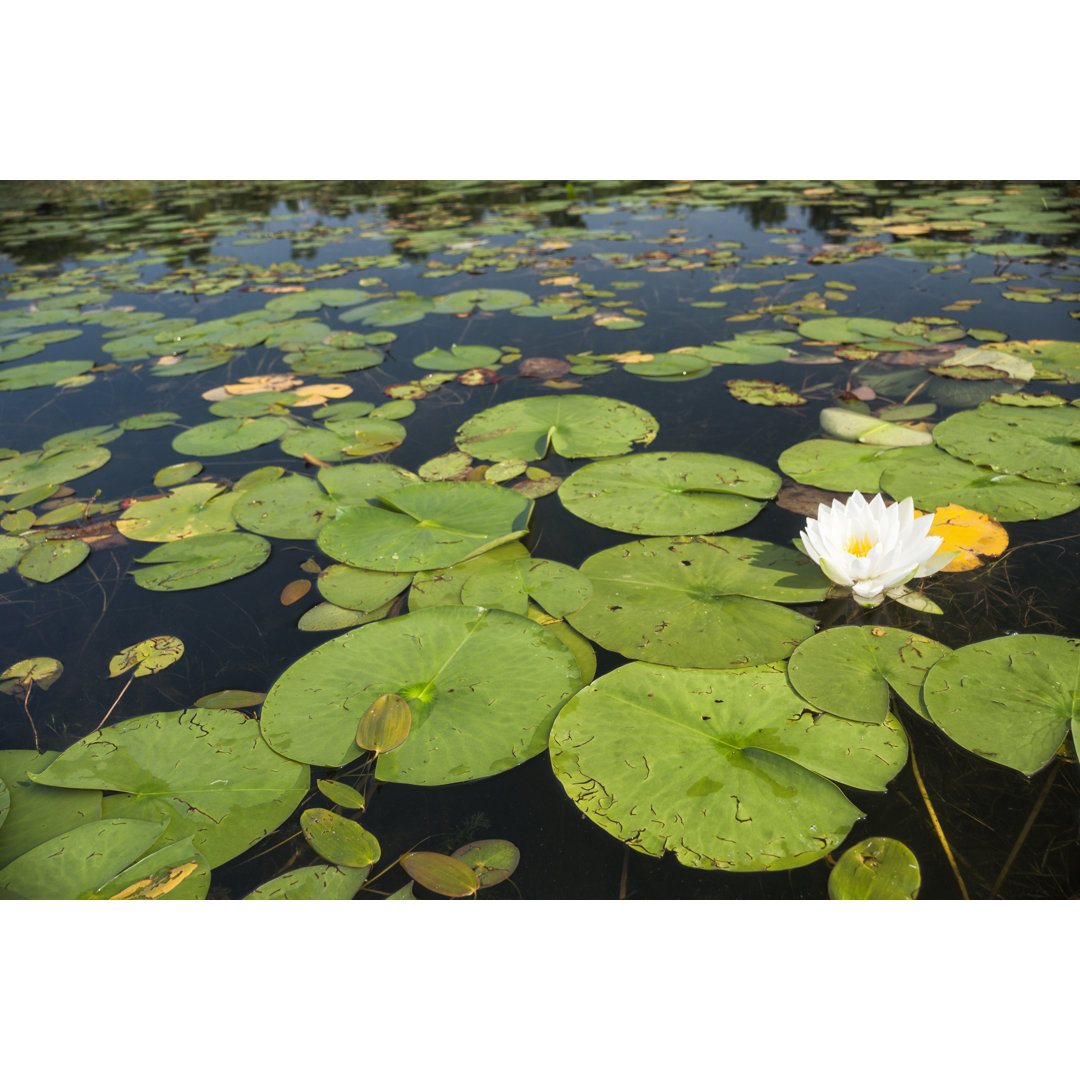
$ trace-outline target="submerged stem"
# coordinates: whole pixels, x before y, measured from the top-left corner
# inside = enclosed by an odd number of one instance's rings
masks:
[[[32,685],[32,681],[27,681],[26,693],[23,699],[24,710],[29,720],[34,739],[36,752],[40,753],[40,748],[38,736],[33,720],[28,708],[28,700]]]
[[[100,730],[111,714],[114,710],[126,691],[130,686],[136,676],[133,673],[105,715],[93,730],[94,731]]]
[[[989,897],[995,899],[1040,811],[1048,795],[1061,764],[1061,759],[1057,758],[1052,767],[1037,799],[1029,814],[1027,819],[995,881]]]
[[[959,886],[962,896],[966,900],[970,899],[969,895],[950,847],[947,841],[931,802],[926,788],[917,767],[913,750],[909,750],[909,756],[911,761],[913,772],[923,798],[936,833],[948,859]]]

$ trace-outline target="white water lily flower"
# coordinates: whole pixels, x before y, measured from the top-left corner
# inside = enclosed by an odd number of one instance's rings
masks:
[[[913,501],[910,497],[887,506],[879,493],[868,503],[860,492],[854,491],[846,504],[834,499],[831,507],[821,506],[816,520],[808,518],[806,528],[800,534],[806,552],[833,582],[850,589],[855,600],[863,606],[875,606],[887,595],[902,595],[906,581],[935,573],[956,557],[957,551],[940,552],[941,538],[927,535],[934,521],[932,513],[915,518]]]

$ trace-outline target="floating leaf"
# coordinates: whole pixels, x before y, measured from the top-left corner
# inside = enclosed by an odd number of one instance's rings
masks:
[[[875,446],[892,447],[932,444],[933,438],[929,432],[906,427],[845,408],[833,407],[822,410],[819,419],[823,431],[838,438]],[[931,412],[936,407],[931,405]]]
[[[590,464],[577,469],[558,489],[560,501],[572,513],[596,525],[641,535],[678,535],[727,531],[749,522],[780,489],[780,477],[770,469],[736,458],[716,454],[671,452],[638,454]]]
[[[260,738],[257,721],[240,713],[221,709],[191,709],[178,712],[157,713],[121,721],[80,740],[31,778],[37,783],[64,788],[79,788],[124,793],[107,798],[105,814],[114,817],[137,817],[167,828],[160,839],[172,842],[188,835],[211,867],[216,867],[242,853],[288,818],[309,788],[308,768],[275,754]]]
[[[63,673],[63,665],[59,660],[49,657],[36,657],[13,664],[0,673],[0,692],[25,699],[32,686],[45,690],[55,683]]]
[[[528,619],[504,612],[459,608],[436,608],[369,624],[325,642],[293,664],[271,688],[261,714],[262,731],[271,746],[297,760],[332,766],[345,765],[361,754],[354,738],[360,718],[380,694],[397,693],[408,702],[412,715],[411,735],[397,750],[378,756],[376,778],[425,785],[451,783],[497,774],[543,751],[554,710],[580,686],[579,668],[570,650],[549,631]]]
[[[80,376],[90,371],[94,365],[93,361],[56,360],[15,367],[0,367],[0,392],[53,386]]]
[[[480,888],[487,888],[499,883],[511,876],[520,862],[520,852],[514,844],[505,840],[493,839],[476,841],[462,846],[452,853],[452,858],[459,860],[469,866],[475,874]]]
[[[245,897],[246,900],[352,900],[370,874],[370,867],[352,868],[333,866],[314,866],[286,872],[259,887]]]
[[[319,575],[318,587],[325,600],[338,607],[359,612],[372,612],[388,603],[408,586],[412,580],[413,574],[368,570],[335,564]]]
[[[464,581],[461,592],[461,602],[466,605],[496,608],[526,615],[530,596],[551,615],[560,618],[581,608],[589,599],[593,591],[591,582],[584,574],[563,564],[547,560],[530,558],[495,563],[474,573]]]
[[[360,719],[355,737],[357,745],[362,749],[374,752],[377,756],[398,749],[408,736],[412,721],[411,712],[407,701],[397,694],[387,693],[377,697]]]
[[[583,563],[581,569],[594,585],[590,602],[567,618],[573,627],[602,647],[627,657],[679,667],[716,668],[751,666],[788,657],[795,645],[813,633],[815,621],[770,601],[813,602],[825,597],[829,584],[816,566],[800,553],[772,544],[742,538],[678,537],[637,541],[598,552]]]
[[[436,348],[427,351],[414,358],[413,362],[415,366],[423,369],[446,372],[462,372],[474,368],[487,366],[498,361],[501,354],[499,349],[486,346],[464,346],[454,345],[448,350]]]
[[[950,652],[946,646],[920,635],[891,627],[841,626],[824,631],[802,642],[793,652],[788,662],[788,677],[795,691],[818,709],[862,723],[877,724],[887,721],[889,713],[889,686],[893,688],[914,711],[924,718],[928,718],[920,698],[920,691],[927,672],[938,660]]]
[[[778,460],[779,469],[798,483],[831,491],[860,491],[869,492],[878,490],[882,470],[894,459],[891,455],[908,453],[904,450],[880,448],[824,439],[812,439],[797,444],[783,451]]]
[[[306,840],[317,853],[335,865],[356,868],[367,867],[377,862],[381,855],[379,844],[375,837],[358,823],[326,809],[312,808],[304,811],[300,817],[300,824]]]
[[[905,844],[890,838],[873,837],[862,841],[843,853],[830,873],[828,884],[829,898],[835,900],[915,900],[922,882],[917,858]]]
[[[865,726],[825,714],[814,717],[790,687],[781,667],[765,666],[725,671],[677,669],[632,662],[598,679],[571,699],[556,718],[550,736],[552,769],[576,805],[590,820],[636,850],[657,857],[670,850],[688,867],[745,871],[790,869],[819,859],[841,842],[861,813],[832,782],[881,791],[906,761],[907,743],[900,725]]]
[[[436,481],[397,489],[380,497],[387,509],[366,506],[345,508],[319,532],[318,546],[330,556],[347,565],[384,571],[407,572],[448,566],[498,544],[520,537],[525,532],[533,503],[517,493],[490,485],[449,481]]]
[[[459,898],[474,895],[481,886],[476,873],[468,864],[457,858],[434,852],[416,851],[401,857],[400,864],[413,880],[433,892],[452,898]]]
[[[567,397],[537,397],[504,403],[482,411],[469,419],[457,430],[456,441],[459,448],[483,460],[498,461],[514,458],[529,461],[542,459],[551,450],[564,457],[606,457],[627,453],[636,446],[648,445],[657,434],[657,422],[647,411],[630,404],[612,399],[579,395]]]
[[[973,569],[984,564],[981,555],[998,555],[1005,551],[1008,545],[1008,534],[1000,524],[986,515],[954,504],[936,508],[929,535],[942,537],[941,550],[954,550],[959,553],[949,564],[942,568],[942,572],[959,572]],[[916,510],[916,516],[922,515]]]
[[[156,472],[153,481],[156,486],[167,487],[185,483],[203,470],[203,464],[196,462],[187,462],[162,468]]]
[[[152,565],[129,572],[140,586],[155,591],[173,591],[200,588],[234,579],[255,569],[269,558],[271,547],[268,541],[258,536],[237,533],[189,537],[160,545],[135,561]]]
[[[940,659],[928,673],[923,688],[923,699],[931,720],[954,741],[976,754],[1029,776],[1043,767],[1055,756],[1071,725],[1075,743],[1080,735],[1080,704],[1074,690],[1080,680],[1080,640],[1050,635],[1014,634],[965,646]]]
[[[765,380],[729,380],[725,384],[732,396],[739,400],[757,405],[776,406],[789,406],[806,404],[806,399],[792,390],[786,385]]]
[[[256,418],[227,418],[208,422],[191,428],[177,435],[172,442],[172,447],[177,453],[210,456],[235,453],[255,448],[278,439],[290,429],[290,423],[282,417],[264,416]]]
[[[194,704],[196,708],[206,708],[239,709],[252,707],[261,704],[265,697],[265,693],[239,690],[225,690],[206,695],[196,700]]]
[[[135,668],[131,677],[141,677],[158,672],[174,663],[183,655],[184,645],[180,638],[164,635],[147,639],[128,647],[109,660],[109,676],[114,677]]]
[[[472,466],[474,459],[468,454],[458,451],[452,451],[438,456],[420,465],[417,471],[421,479],[427,481],[464,479]]]
[[[197,483],[174,488],[166,497],[138,500],[122,513],[116,523],[119,532],[132,539],[155,542],[167,541],[233,531],[236,527],[232,509],[240,496],[234,492],[226,492],[221,485],[214,483]]]
[[[90,546],[82,540],[46,540],[32,547],[20,560],[17,569],[22,576],[34,581],[45,583],[53,581],[81,565],[90,554]]]
[[[74,480],[98,469],[110,460],[111,452],[102,446],[88,445],[76,449],[55,451],[43,450],[20,454],[0,461],[0,496],[27,492],[46,485],[57,485]]]
[[[282,590],[280,597],[280,601],[283,605],[288,606],[302,599],[311,589],[311,581],[307,579],[299,579],[288,583]]]
[[[339,806],[351,809],[363,810],[365,806],[364,796],[354,788],[339,781],[319,779],[317,785],[320,791],[329,799]]]
[[[334,517],[337,509],[336,501],[326,494],[316,481],[307,477],[293,474],[247,488],[233,506],[233,515],[237,523],[247,530],[266,536],[285,539],[314,539],[324,525]]]

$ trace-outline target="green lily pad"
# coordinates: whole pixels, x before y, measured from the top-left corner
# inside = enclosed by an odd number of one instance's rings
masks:
[[[346,440],[342,450],[345,457],[359,457],[388,452],[402,443],[406,435],[406,429],[395,421],[369,416],[364,417],[340,419],[327,421],[325,425],[328,431]]]
[[[852,344],[865,344],[869,349],[889,351],[923,347],[933,343],[918,335],[902,333],[896,324],[882,319],[859,317],[827,317],[806,320],[797,327],[800,334],[813,340]]]
[[[335,866],[314,866],[286,872],[259,887],[245,897],[246,900],[352,900],[366,880],[370,872],[370,867],[350,868]]]
[[[937,642],[917,634],[890,627],[834,627],[809,638],[795,649],[788,661],[788,677],[795,690],[815,707],[827,712],[864,723],[884,723],[889,713],[889,686],[893,688],[913,710],[925,719],[929,719],[919,696],[928,669],[951,650]]]
[[[42,450],[20,454],[0,461],[0,495],[8,495],[26,492],[45,485],[57,485],[70,482],[98,469],[110,460],[112,454],[106,447],[88,445],[77,449],[52,451]]]
[[[480,888],[479,880],[474,870],[465,862],[452,856],[430,851],[412,851],[400,859],[400,864],[414,881],[437,894],[453,898],[459,898],[474,895]]]
[[[835,900],[912,900],[917,898],[921,883],[921,874],[917,859],[908,847],[899,841],[890,838],[872,837],[862,841],[843,853],[830,873],[828,884],[829,898]]]
[[[314,539],[322,528],[336,514],[336,504],[313,479],[293,474],[247,489],[233,505],[233,515],[237,523],[247,530],[265,536],[287,539]]]
[[[785,360],[790,356],[790,350],[776,343],[740,336],[733,341],[716,343],[695,348],[694,352],[714,366],[726,364],[753,365],[772,363]],[[785,335],[783,341],[798,340],[798,335]]]
[[[935,447],[927,446],[887,452],[893,456],[880,476],[880,487],[897,501],[911,496],[917,508],[931,513],[936,507],[955,504],[983,513],[1001,522],[1045,519],[1063,514],[1080,507],[1080,486],[1044,483],[1021,476],[998,472],[957,459]]]
[[[204,587],[237,578],[259,567],[270,557],[271,544],[262,537],[246,533],[229,533],[194,536],[161,544],[135,561],[151,565],[129,572],[139,586],[154,591],[177,591]]]
[[[880,419],[842,407],[830,407],[822,410],[818,420],[824,432],[837,438],[879,447],[892,447],[926,445],[933,442],[933,436],[928,432],[903,426],[889,421],[884,418]],[[929,408],[931,412],[937,407],[931,404]]]
[[[576,470],[558,489],[558,497],[568,511],[590,523],[639,535],[679,535],[728,531],[750,521],[779,490],[781,478],[771,470],[748,461],[716,454],[672,452],[636,454],[586,465]]]
[[[658,428],[655,419],[643,409],[615,399],[579,395],[569,397],[545,396],[508,402],[486,409],[470,418],[457,430],[456,443],[460,449],[482,460],[500,461],[514,458],[529,461],[541,459],[551,450],[564,457],[608,457],[627,453],[635,447],[648,445],[656,436]]]
[[[10,802],[9,811],[0,830],[0,866],[5,865],[34,847],[79,825],[101,820],[102,798],[100,792],[83,790],[63,790],[43,787],[31,781],[26,774],[42,770],[59,756],[56,752],[38,753],[33,750],[2,750],[0,754],[0,776],[6,788]]]
[[[90,371],[94,365],[93,361],[56,360],[9,368],[0,368],[0,391],[22,390],[56,385],[64,381],[78,377]]]
[[[434,309],[441,313],[461,314],[470,312],[477,308],[484,311],[498,311],[531,304],[533,299],[526,293],[514,290],[477,288],[479,289],[462,290],[438,297],[434,303]]]
[[[1051,635],[1016,634],[967,645],[942,658],[928,673],[923,688],[923,699],[931,720],[952,740],[976,754],[1029,776],[1045,766],[1055,756],[1071,726],[1074,744],[1080,745],[1080,702],[1074,689],[1080,682],[1080,640]]]
[[[317,585],[324,599],[337,607],[359,612],[371,612],[385,605],[410,585],[413,578],[412,573],[397,573],[364,569],[335,564],[319,575]]]
[[[501,353],[499,349],[487,346],[464,346],[454,345],[448,350],[437,348],[431,349],[415,357],[413,361],[414,365],[422,369],[447,372],[465,371],[477,367],[489,367],[500,359]]]
[[[55,580],[81,565],[90,554],[90,546],[81,540],[51,540],[47,539],[31,548],[18,562],[18,571],[23,577],[40,582],[50,582]]]
[[[406,699],[412,712],[412,733],[398,749],[378,756],[375,778],[425,786],[452,783],[498,774],[543,751],[553,713],[580,685],[578,665],[569,649],[533,621],[502,611],[439,607],[369,624],[327,641],[294,663],[272,686],[261,714],[263,735],[274,749],[295,759],[331,766],[344,765],[363,753],[354,742],[359,720],[379,695],[392,692]]]
[[[347,784],[335,780],[318,779],[317,784],[320,791],[336,805],[350,809],[365,810],[365,800],[363,794]]]
[[[151,413],[139,414],[117,422],[118,426],[126,430],[149,430],[166,426],[181,419],[179,414],[162,411]]]
[[[487,548],[525,534],[533,503],[515,492],[486,484],[448,481],[438,481],[399,488],[380,497],[386,507],[346,507],[318,533],[318,546],[330,556],[344,564],[375,570],[407,572],[452,565]]]
[[[320,808],[309,808],[300,815],[300,824],[306,840],[317,853],[335,865],[352,868],[367,867],[377,862],[381,855],[380,847],[375,837],[358,823],[326,809]]]
[[[6,572],[16,566],[26,552],[30,549],[31,545],[29,541],[20,537],[4,535],[0,535],[0,573]]]
[[[468,454],[458,451],[451,451],[431,459],[420,465],[417,471],[420,478],[426,481],[464,479],[472,466],[474,459]]]
[[[421,320],[424,316],[435,308],[433,301],[423,297],[414,297],[375,301],[340,312],[337,317],[341,322],[346,323],[361,321],[366,325],[382,327],[403,325]]]
[[[454,851],[451,857],[459,860],[469,866],[476,875],[480,889],[490,887],[503,881],[512,875],[520,860],[520,850],[510,841],[495,839],[470,842]]]
[[[319,482],[338,504],[352,506],[367,505],[380,506],[379,496],[399,488],[415,484],[420,480],[415,474],[397,466],[383,463],[352,463],[321,468],[317,475]]]
[[[236,492],[226,492],[223,486],[215,483],[198,483],[174,488],[166,497],[138,500],[124,511],[117,520],[117,531],[131,539],[155,542],[170,541],[206,535],[230,532],[237,529],[232,510],[240,497]]]
[[[143,819],[165,829],[162,841],[173,841],[188,836],[212,868],[239,855],[286,820],[309,789],[309,769],[278,755],[260,738],[257,721],[236,711],[217,709],[190,709],[177,712],[157,713],[118,722],[77,742],[31,779],[48,786],[121,792],[105,799],[106,815]]]
[[[475,574],[509,561],[530,558],[530,552],[520,541],[511,541],[488,550],[479,555],[448,567],[416,573],[413,577],[408,598],[409,610],[414,611],[435,606],[461,605],[461,593],[469,578]]]
[[[158,470],[155,474],[153,480],[154,484],[159,487],[170,487],[183,484],[197,475],[203,470],[203,465],[198,462],[186,462],[165,467]]]
[[[71,900],[88,898],[107,882],[144,855],[166,831],[162,822],[117,818],[87,823],[46,841],[15,859],[0,871],[0,898],[40,900],[59,899]]]
[[[834,491],[852,491],[873,492],[879,490],[882,471],[895,459],[894,455],[907,453],[906,449],[874,447],[828,439],[812,439],[794,445],[781,453],[778,460],[779,469],[798,483]]]
[[[1080,413],[1067,408],[1030,410],[1008,405],[986,403],[973,410],[956,413],[937,425],[934,430],[934,442],[952,456],[1004,473],[1019,474],[1033,480],[1056,484],[1080,482]]]
[[[265,416],[256,418],[227,418],[207,422],[182,432],[173,439],[172,447],[177,453],[186,455],[211,456],[235,453],[255,448],[278,439],[289,430],[290,424],[285,418],[274,416]]]
[[[593,596],[586,606],[566,618],[575,629],[601,646],[629,658],[680,667],[713,668],[751,666],[786,658],[797,644],[814,632],[815,621],[771,601],[798,603],[820,601],[828,591],[828,582],[810,559],[791,549],[743,538],[662,537],[620,545],[592,555],[580,568],[593,584]]]
[[[693,353],[660,353],[653,355],[653,359],[625,365],[624,369],[632,374],[649,378],[683,376],[706,371],[711,367],[709,361]],[[618,328],[609,323],[606,328],[611,329]]]
[[[687,867],[741,871],[784,870],[816,861],[838,845],[861,814],[832,781],[880,791],[905,763],[908,745],[901,727],[861,725],[826,714],[814,717],[788,684],[781,667],[767,665],[727,671],[675,669],[644,663],[623,665],[579,692],[556,716],[550,739],[552,769],[570,797],[590,820],[636,850],[658,857],[669,850]]]
[[[553,617],[561,618],[585,605],[593,593],[592,583],[581,572],[563,564],[549,560],[529,558],[496,563],[469,576],[463,583],[460,601],[467,606],[491,607],[526,615],[530,596]]]

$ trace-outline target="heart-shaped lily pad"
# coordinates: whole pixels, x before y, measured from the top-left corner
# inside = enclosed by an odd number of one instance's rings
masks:
[[[1075,689],[1080,683],[1080,640],[1051,635],[1017,634],[980,642],[957,649],[934,664],[923,685],[923,699],[931,720],[958,744],[979,755],[1030,776],[1053,759],[1071,726],[1074,744],[1080,745],[1080,704]]]
[[[157,713],[120,721],[77,742],[31,779],[44,785],[124,793],[105,798],[105,812],[108,816],[137,818],[168,826],[162,839],[170,841],[189,836],[212,868],[240,854],[286,820],[309,789],[309,768],[279,756],[260,737],[257,721],[236,711],[220,709],[190,709],[178,712]]]
[[[550,560],[528,558],[497,563],[468,577],[462,586],[461,602],[468,606],[492,607],[527,615],[530,596],[552,616],[560,618],[583,607],[592,594],[592,584],[586,576],[576,569]]]
[[[169,541],[210,534],[230,532],[237,528],[232,511],[240,495],[234,492],[226,492],[223,486],[213,483],[197,483],[174,488],[166,497],[138,500],[121,514],[117,522],[118,531],[129,538],[153,542]]]
[[[921,885],[921,874],[917,859],[907,846],[892,838],[871,837],[862,841],[843,853],[830,873],[828,884],[829,898],[835,900],[893,900],[916,899]]]
[[[261,566],[269,557],[272,545],[263,537],[246,533],[230,533],[195,536],[162,544],[135,560],[150,565],[130,572],[139,586],[154,591],[176,591],[204,587],[239,577]]]
[[[797,647],[788,661],[788,677],[797,692],[816,707],[839,716],[865,723],[883,723],[889,714],[889,686],[893,688],[914,711],[928,720],[920,698],[922,684],[928,670],[950,651],[946,646],[917,634],[890,627],[845,626],[832,628],[809,638]]]
[[[781,453],[777,463],[781,471],[799,483],[832,491],[877,491],[883,469],[904,451],[829,439],[812,439],[794,445]]]
[[[286,418],[275,416],[264,416],[255,418],[227,418],[207,422],[184,431],[173,439],[172,448],[181,455],[211,456],[234,453],[252,449],[278,439],[290,429],[290,423]]]
[[[294,474],[246,489],[233,506],[233,517],[242,527],[260,535],[288,539],[314,539],[322,528],[336,514],[336,504],[313,479]]]
[[[361,754],[354,737],[361,717],[381,694],[396,693],[408,702],[412,715],[410,735],[398,749],[378,756],[376,778],[425,785],[452,783],[500,773],[543,751],[554,712],[580,685],[579,667],[572,654],[554,635],[527,618],[500,611],[461,607],[440,607],[368,624],[324,643],[289,667],[269,691],[262,713],[262,731],[271,747],[297,760],[340,767]]]
[[[486,409],[470,418],[457,430],[456,443],[460,449],[482,460],[501,461],[510,459],[539,460],[551,450],[565,458],[606,457],[627,453],[635,447],[648,445],[656,436],[658,427],[654,418],[644,410],[623,401],[585,395],[567,397],[549,396],[511,401]]]
[[[98,469],[110,460],[111,452],[103,446],[87,445],[76,449],[62,450],[40,450],[17,455],[0,461],[0,495],[10,495],[30,491],[37,487],[67,483]]]
[[[679,535],[728,531],[750,521],[779,490],[781,478],[770,469],[736,458],[716,454],[671,452],[636,454],[586,465],[576,470],[558,489],[558,495],[566,509],[590,523],[639,535]]]
[[[442,481],[406,486],[380,496],[386,508],[365,506],[344,508],[318,535],[319,548],[346,565],[385,571],[408,572],[452,565],[485,549],[525,534],[533,503],[514,491],[479,483]]]
[[[906,762],[907,741],[900,724],[866,726],[825,714],[815,717],[791,689],[781,668],[771,665],[724,671],[676,669],[632,662],[584,687],[559,713],[550,731],[551,767],[573,801],[590,820],[636,850],[659,857],[666,849],[690,867],[747,871],[790,869],[819,859],[837,846],[861,814],[832,781],[879,791]]]
[[[383,606],[410,585],[413,575],[409,573],[391,573],[335,564],[319,575],[317,585],[324,599],[337,607],[360,612],[371,612]]]
[[[823,600],[829,584],[811,560],[791,549],[743,538],[690,537],[660,538],[620,545],[595,554],[580,567],[595,589],[588,605],[566,617],[574,628],[603,647],[629,658],[680,667],[717,668],[751,666],[784,658],[814,630],[814,620],[770,601],[801,603]]]

